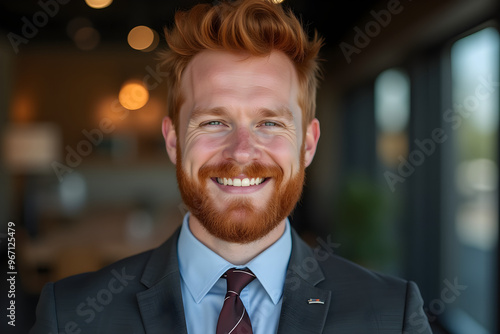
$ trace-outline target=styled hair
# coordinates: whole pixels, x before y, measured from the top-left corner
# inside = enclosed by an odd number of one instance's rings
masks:
[[[292,62],[297,72],[299,84],[299,91],[298,103],[302,110],[304,127],[314,119],[316,106],[316,93],[320,71],[317,57],[324,40],[315,31],[313,39],[309,39],[300,22],[290,9],[284,10],[282,5],[274,3],[273,0],[237,0],[235,1],[216,1],[212,4],[198,4],[188,11],[180,11],[175,14],[175,25],[170,29],[165,28],[165,35],[169,48],[161,54],[161,58],[168,74],[166,78],[168,93],[168,113],[171,118],[178,134],[179,119],[178,114],[183,101],[180,92],[180,81],[184,70],[195,55],[205,50],[234,51],[244,51],[253,56],[267,56],[273,51],[280,51],[287,55]]]

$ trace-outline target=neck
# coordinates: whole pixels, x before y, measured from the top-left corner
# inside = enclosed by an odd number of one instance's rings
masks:
[[[258,240],[246,244],[234,243],[222,240],[214,236],[207,231],[196,217],[190,214],[189,221],[189,227],[194,236],[201,242],[210,249],[230,263],[236,265],[243,265],[247,263],[269,247],[281,237],[285,231],[286,219],[279,223],[279,225],[264,237]]]

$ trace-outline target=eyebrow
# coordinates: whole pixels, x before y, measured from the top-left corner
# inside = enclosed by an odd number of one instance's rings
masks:
[[[287,119],[292,120],[294,119],[293,113],[289,110],[289,108],[283,106],[277,109],[271,109],[263,108],[259,110],[259,114],[264,117],[283,117]]]
[[[223,115],[227,114],[227,110],[225,108],[221,107],[217,107],[208,109],[200,108],[194,108],[192,112],[190,118],[193,119],[206,115],[222,116]]]
[[[290,120],[294,119],[293,113],[288,108],[284,106],[276,109],[262,108],[258,110],[258,114],[262,117],[283,117]],[[226,115],[229,113],[225,107],[216,107],[208,109],[199,108],[195,108],[192,112],[190,118],[192,120],[204,116],[208,115],[213,116],[217,116],[221,117]]]

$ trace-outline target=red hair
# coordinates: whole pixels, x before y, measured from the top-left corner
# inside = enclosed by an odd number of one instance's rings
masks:
[[[300,22],[290,9],[285,11],[281,5],[275,3],[271,0],[239,0],[231,2],[221,1],[214,5],[206,4],[198,4],[188,11],[175,13],[175,24],[173,28],[164,30],[169,49],[162,53],[162,59],[168,74],[166,79],[168,92],[168,112],[178,132],[178,115],[182,100],[179,87],[182,74],[187,65],[195,55],[204,50],[235,51],[244,51],[254,56],[265,56],[270,54],[273,50],[280,51],[287,55],[294,65],[297,73],[300,87],[298,101],[303,113],[303,125],[309,124],[315,118],[316,96],[319,73],[318,54],[323,42],[316,32],[310,41]]]

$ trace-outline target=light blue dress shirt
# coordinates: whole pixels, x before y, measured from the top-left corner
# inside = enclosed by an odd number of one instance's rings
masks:
[[[287,219],[284,233],[275,243],[245,265],[241,266],[235,266],[218,255],[200,242],[191,232],[189,228],[189,212],[184,218],[178,241],[178,256],[181,279],[182,297],[188,334],[215,334],[219,314],[222,307],[226,292],[226,280],[220,277],[230,268],[249,268],[257,277],[242,290],[240,296],[250,318],[254,334],[268,334],[277,332],[282,302],[283,288],[292,247],[290,227]]]

